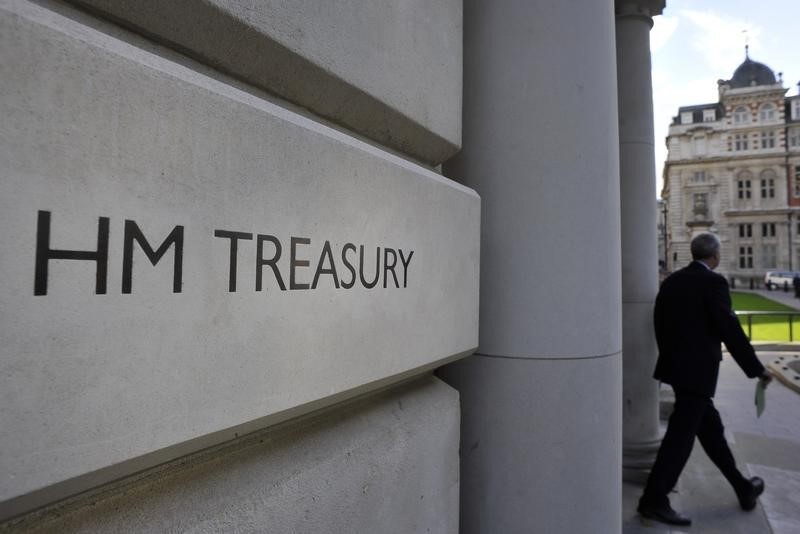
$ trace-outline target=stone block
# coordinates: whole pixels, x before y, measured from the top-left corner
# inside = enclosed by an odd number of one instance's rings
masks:
[[[182,532],[210,533],[227,532],[346,533],[389,532],[454,534],[458,532],[458,487],[459,401],[456,391],[430,376],[377,395],[339,406],[272,430],[264,431],[151,470],[98,491],[18,519],[7,526],[31,534],[60,533],[130,532],[145,533]]]
[[[0,221],[5,232],[0,236],[0,444],[0,518],[423,372],[473,351],[477,344],[480,199],[471,189],[270,102],[265,96],[205,74],[201,65],[172,61],[170,52],[76,13],[59,13],[24,0],[1,0],[0,7]]]
[[[243,0],[135,0],[78,0],[73,3],[86,7],[236,77],[275,94],[377,142],[435,166],[454,154],[461,145],[462,7],[460,0],[415,0],[400,2],[389,0],[344,0],[323,3],[317,0],[252,2]]]

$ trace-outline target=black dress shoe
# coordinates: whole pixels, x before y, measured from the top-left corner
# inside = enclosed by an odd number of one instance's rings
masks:
[[[656,506],[647,505],[640,502],[638,506],[637,510],[642,517],[655,520],[664,523],[672,525],[687,526],[691,525],[691,519],[680,515],[668,505]]]
[[[755,508],[758,496],[762,494],[764,490],[764,481],[759,477],[751,477],[748,482],[748,487],[736,494],[738,498],[742,509],[748,511]]]

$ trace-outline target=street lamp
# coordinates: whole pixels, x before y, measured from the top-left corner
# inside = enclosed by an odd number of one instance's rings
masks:
[[[787,213],[788,221],[788,241],[789,263],[789,270],[793,272],[793,264],[792,241],[792,213],[791,211]]]

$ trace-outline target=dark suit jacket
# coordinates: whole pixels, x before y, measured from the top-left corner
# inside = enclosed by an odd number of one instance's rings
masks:
[[[722,342],[748,377],[753,378],[761,375],[764,370],[732,309],[727,280],[698,262],[693,261],[690,265],[670,275],[663,283],[656,299],[654,316],[655,330],[659,352],[654,378],[680,389],[684,389],[713,398],[717,382]]]

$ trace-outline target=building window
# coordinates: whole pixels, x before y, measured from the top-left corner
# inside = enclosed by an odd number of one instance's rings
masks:
[[[796,147],[800,146],[800,129],[793,129],[789,131],[789,145],[792,147]]]
[[[706,122],[714,122],[716,119],[716,114],[714,109],[707,109],[703,110],[703,121]]]
[[[739,269],[753,268],[753,263],[752,246],[739,246]]]
[[[766,269],[775,268],[777,263],[777,252],[775,244],[763,244],[762,247],[762,267]]]
[[[735,109],[733,114],[734,124],[743,124],[749,122],[749,112],[747,108],[743,106],[740,106]]]
[[[772,177],[767,179],[761,179],[761,198],[775,198],[775,181]]]
[[[751,199],[751,181],[748,179],[741,179],[737,182],[738,196],[739,199]]]
[[[739,151],[748,150],[748,134],[743,133],[741,134],[736,134],[734,137],[734,150]]]
[[[775,148],[775,135],[774,131],[762,131],[761,134],[761,148]]]
[[[775,237],[776,233],[776,223],[762,223],[762,237]]]
[[[681,154],[680,145],[680,140],[675,137],[670,137],[669,142],[668,159],[675,159],[679,158]]]
[[[795,120],[800,120],[800,99],[796,99],[792,101],[792,119]]]
[[[739,231],[739,237],[742,238],[751,238],[752,236],[752,224],[740,224],[738,225]]]
[[[794,187],[795,197],[800,197],[800,166],[795,166],[794,169]]]
[[[693,113],[691,112],[681,112],[680,116],[681,118],[681,124],[689,124],[693,123]]]
[[[697,136],[693,138],[694,152],[695,155],[705,155],[706,151],[706,136]]]
[[[775,109],[776,109],[774,105],[770,103],[766,103],[761,106],[759,114],[759,118],[761,122],[768,121],[773,121],[775,118]]]
[[[707,204],[707,193],[695,193],[693,196],[693,210],[694,214],[706,215],[708,211]]]
[[[691,180],[694,183],[704,183],[706,180],[706,175],[705,171],[697,171],[693,173],[693,176]]]

